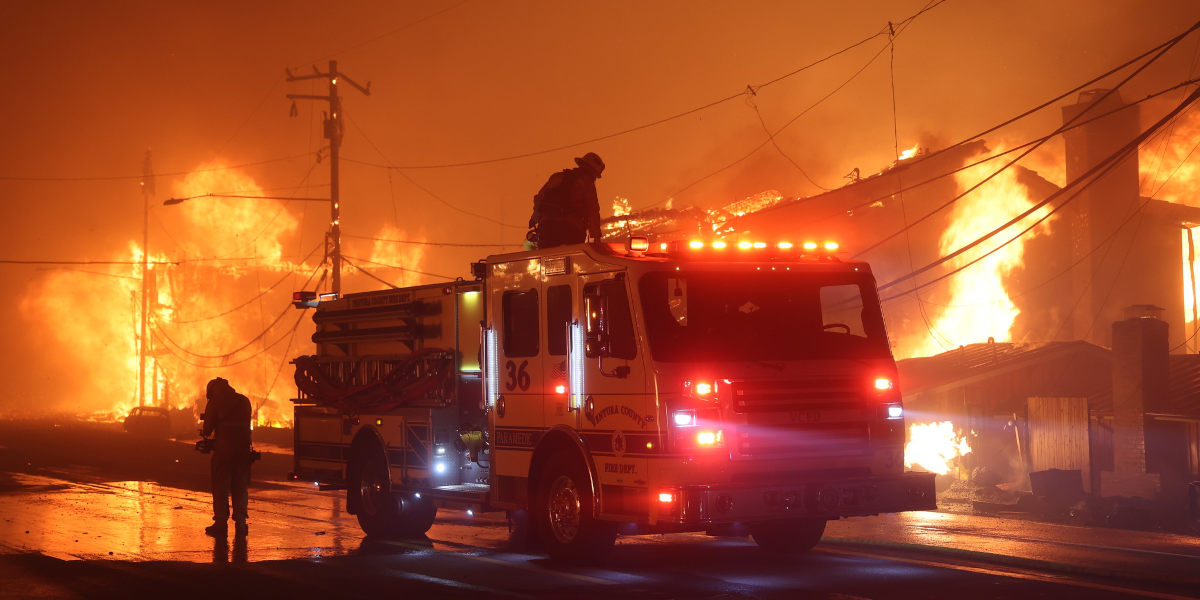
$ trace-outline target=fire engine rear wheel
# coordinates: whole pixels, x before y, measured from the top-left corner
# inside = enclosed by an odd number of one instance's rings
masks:
[[[755,541],[761,548],[772,552],[792,554],[801,554],[810,550],[818,543],[824,532],[827,520],[821,519],[797,519],[785,521],[776,521],[751,525],[751,534]]]
[[[360,447],[352,459],[348,489],[349,503],[356,508],[356,515],[361,527],[369,536],[390,537],[419,537],[429,529],[436,517],[436,508],[430,501],[413,497],[397,498],[392,492],[388,467],[382,448],[375,442]]]
[[[594,504],[587,470],[580,461],[566,456],[553,456],[548,462],[539,477],[533,510],[534,526],[545,550],[554,559],[569,561],[593,560],[601,558],[611,550],[616,536],[616,524],[597,520],[591,514],[591,508]]]

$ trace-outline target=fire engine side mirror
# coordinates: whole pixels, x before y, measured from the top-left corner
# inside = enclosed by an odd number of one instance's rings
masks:
[[[585,290],[584,302],[585,316],[585,355],[589,358],[597,358],[606,352],[606,338],[604,330],[605,299],[600,293],[598,288],[594,285]]]
[[[598,371],[603,376],[623,379],[629,376],[631,369],[626,365],[617,366],[612,372],[605,371],[603,358],[614,356],[610,317],[610,295],[615,286],[622,285],[610,281],[599,284],[592,284],[586,287],[584,292],[585,324],[585,355],[589,358],[596,358]],[[615,288],[623,291],[624,288]]]

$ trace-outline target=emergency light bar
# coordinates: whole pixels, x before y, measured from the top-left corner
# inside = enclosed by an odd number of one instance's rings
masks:
[[[718,257],[734,259],[745,259],[789,257],[797,257],[829,259],[839,250],[840,246],[836,241],[805,241],[801,243],[785,240],[775,242],[744,240],[733,242],[718,240],[696,240],[661,242],[657,244],[659,252],[671,256],[684,258],[697,257]],[[644,247],[631,240],[628,248]],[[640,241],[645,238],[633,238]]]

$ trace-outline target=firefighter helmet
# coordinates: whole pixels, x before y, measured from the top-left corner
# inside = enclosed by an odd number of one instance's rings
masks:
[[[585,167],[589,169],[595,174],[596,178],[600,178],[605,166],[603,161],[595,152],[587,152],[584,156],[575,158],[575,162],[581,167]]]

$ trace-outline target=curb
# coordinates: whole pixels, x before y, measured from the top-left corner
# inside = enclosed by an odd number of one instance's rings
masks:
[[[1102,577],[1134,582],[1158,584],[1166,583],[1194,589],[1200,588],[1200,578],[1179,577],[1172,573],[1163,572],[1152,575],[1138,572],[1104,568],[1072,563],[1064,563],[970,550],[870,539],[835,537],[826,537],[821,539],[820,544],[871,546],[894,549],[917,550],[922,552],[960,558],[967,558],[1009,566],[1051,571],[1061,573]]]

